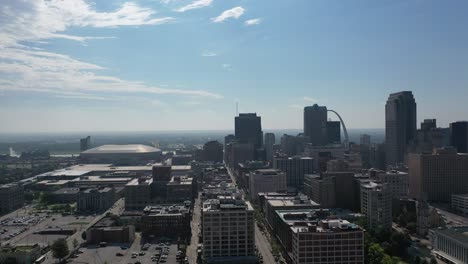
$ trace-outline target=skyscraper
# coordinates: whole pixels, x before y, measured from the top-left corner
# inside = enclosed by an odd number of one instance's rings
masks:
[[[273,133],[265,133],[265,138],[264,142],[266,155],[266,160],[270,162],[272,162],[274,153],[272,152],[274,151],[273,149],[275,142],[275,134]]]
[[[318,106],[316,103],[312,106],[308,106],[304,108],[304,135],[309,138],[309,142],[316,146],[327,145],[327,110],[326,106]]]
[[[340,126],[341,128],[341,122],[339,121],[327,121],[326,125],[327,141],[328,144],[340,144],[341,142],[341,131]]]
[[[468,121],[459,121],[450,124],[450,145],[454,147],[457,151],[459,153],[468,153]]]
[[[387,166],[393,166],[398,164],[404,162],[405,154],[408,143],[415,138],[417,129],[416,118],[416,103],[413,95],[411,91],[404,91],[391,94],[390,95],[386,103],[386,156]]]
[[[235,117],[235,134],[236,140],[240,143],[248,143],[253,144],[255,149],[262,147],[263,143],[263,134],[261,126],[261,117],[256,115],[256,113],[240,113],[239,116]]]
[[[91,148],[91,138],[92,137],[88,136],[85,138],[80,139],[80,151],[82,152],[87,150]]]

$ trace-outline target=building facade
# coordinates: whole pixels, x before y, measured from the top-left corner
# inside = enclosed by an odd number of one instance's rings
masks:
[[[266,156],[266,160],[270,162],[271,164],[273,161],[274,152],[275,138],[275,134],[273,133],[265,133],[264,145],[265,149]]]
[[[377,179],[381,184],[386,184],[390,192],[391,192],[392,198],[398,199],[403,198],[407,198],[409,191],[409,174],[405,172],[398,171],[392,170],[394,171],[380,172],[377,173]]]
[[[254,171],[250,173],[249,180],[249,193],[252,200],[257,200],[258,196],[258,193],[263,192],[275,192],[286,191],[287,189],[286,175],[284,172],[274,169],[260,169]]]
[[[468,153],[468,121],[458,121],[460,122],[455,122],[450,124],[450,145],[457,149],[457,152],[462,153]]]
[[[392,199],[391,192],[387,190],[386,185],[377,184],[373,182],[369,182],[361,185],[361,212],[366,215],[367,221],[370,227],[376,227],[381,226],[389,229],[392,227]]]
[[[102,188],[92,188],[81,191],[78,193],[77,210],[83,212],[101,212],[106,210],[110,208],[115,202],[117,197],[114,188],[106,187]]]
[[[433,251],[437,257],[449,263],[468,263],[468,227],[455,227],[451,228],[430,229],[429,234],[431,244],[432,242]]]
[[[326,145],[328,140],[327,135],[327,110],[326,106],[318,106],[316,103],[312,106],[308,106],[304,108],[304,135],[308,138],[308,142],[316,146]]]
[[[18,184],[11,183],[9,184],[1,185],[0,188],[0,215],[2,215],[10,212],[22,207],[24,204],[24,187]]]
[[[235,119],[235,134],[236,140],[240,143],[248,143],[253,144],[255,149],[262,147],[263,143],[263,134],[261,124],[261,117],[254,113],[240,113]]]
[[[296,156],[292,157],[274,157],[273,168],[280,170],[286,173],[287,181],[287,186],[291,188],[302,189],[304,182],[304,174],[312,174],[314,171],[314,159],[307,157],[303,157]]]
[[[335,177],[329,177],[323,178],[319,175],[305,175],[304,182],[304,193],[310,197],[314,201],[320,204],[322,208],[332,208],[336,207],[336,201],[335,196],[336,198],[335,187]]]
[[[416,102],[411,91],[405,91],[401,92],[390,94],[385,106],[386,128],[386,158],[387,166],[394,166],[403,163],[405,160],[405,154],[409,143],[415,138],[417,126],[416,115]]]

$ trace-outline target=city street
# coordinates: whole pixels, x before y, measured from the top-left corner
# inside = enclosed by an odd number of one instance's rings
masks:
[[[192,232],[191,242],[186,252],[189,262],[189,264],[195,264],[197,260],[197,251],[198,241],[199,241],[198,237],[201,231],[201,226],[199,226],[201,222],[201,201],[200,196],[199,194],[196,200],[195,198],[193,213],[193,217],[191,222],[191,226]]]
[[[255,225],[255,243],[260,253],[263,257],[264,264],[265,263],[275,263],[274,256],[273,258],[271,247],[268,239],[262,232],[258,227],[256,223]]]

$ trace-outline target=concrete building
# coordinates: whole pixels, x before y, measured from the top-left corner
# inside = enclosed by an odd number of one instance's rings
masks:
[[[176,166],[183,165],[187,165],[193,160],[194,160],[193,156],[190,154],[176,154],[171,157],[171,163],[169,164]]]
[[[275,139],[275,134],[273,133],[265,133],[264,140],[264,144],[266,155],[266,160],[271,163],[273,162],[274,151]]]
[[[131,144],[129,145],[103,145],[95,148],[89,149],[80,153],[80,160],[84,163],[101,164],[105,164],[110,163],[116,165],[144,165],[148,163],[152,163],[161,161],[161,157],[162,153],[160,149],[144,145]]]
[[[0,248],[0,263],[8,263],[8,261],[14,260],[16,264],[30,264],[35,262],[41,255],[41,248],[39,244],[33,245],[27,245],[5,246]]]
[[[263,192],[275,192],[286,191],[287,187],[286,174],[280,170],[272,169],[260,169],[254,171],[250,173],[249,180],[250,181],[249,186],[249,192],[251,199],[256,200],[258,199],[258,193]]]
[[[463,194],[457,195],[453,194],[452,197],[451,204],[451,208],[456,211],[460,212],[464,214],[468,214],[468,194]]]
[[[319,203],[322,208],[336,208],[336,201],[335,196],[336,198],[335,187],[335,177],[329,177],[323,178],[319,175],[305,175],[304,182],[304,193],[310,197],[313,201]]]
[[[346,209],[353,210],[357,210],[359,201],[356,201],[355,197],[356,197],[355,191],[352,187],[354,184],[354,178],[355,174],[350,172],[326,172],[321,174],[322,178],[326,179],[333,176],[335,185],[335,197],[336,207]]]
[[[22,207],[24,204],[24,190],[23,186],[18,184],[11,183],[9,184],[1,185],[0,188],[0,215],[3,215],[10,212]]]
[[[308,106],[304,108],[304,135],[309,139],[308,142],[315,146],[319,146],[326,145],[328,140],[327,135],[327,110],[326,106],[318,106],[316,103],[312,106]]]
[[[433,248],[432,252],[439,258],[448,263],[468,263],[468,227],[453,227],[451,228],[446,228],[430,229],[429,234],[430,239]]]
[[[209,141],[203,145],[203,149],[202,156],[204,161],[210,161],[215,163],[222,162],[223,160],[223,145],[217,141]]]
[[[53,192],[53,199],[55,203],[58,203],[69,204],[77,202],[78,196],[78,194],[80,190],[79,188],[62,188],[58,190]]]
[[[408,173],[394,170],[390,171],[384,172],[377,172],[377,181],[383,184],[387,185],[389,191],[391,192],[392,198],[398,199],[403,198],[407,198],[409,193],[409,177]]]
[[[412,142],[410,144],[408,148],[408,153],[432,153],[434,148],[439,148],[444,147],[449,145],[449,129],[441,128],[437,128],[436,119],[425,119],[421,124],[421,129],[417,130],[416,135]]]
[[[385,170],[386,168],[386,148],[385,144],[372,144],[370,148],[369,149],[369,163],[370,167],[378,169]]]
[[[83,212],[101,212],[106,210],[110,208],[116,201],[117,196],[115,188],[105,187],[103,188],[94,188],[83,190],[78,193],[77,210]]]
[[[141,227],[143,235],[146,236],[152,235],[158,237],[182,238],[180,239],[190,238],[191,234],[191,230],[190,226],[191,216],[190,204],[172,204],[167,205],[154,205],[145,207],[144,214],[141,218]]]
[[[291,227],[292,231],[292,251],[290,255],[294,264],[339,264],[364,263],[364,232],[360,227],[345,220],[337,219],[331,219],[329,220],[321,220],[316,223],[308,223],[304,225],[298,225]]]
[[[203,203],[202,214],[203,257],[203,263],[257,263],[254,249],[255,245],[254,211],[251,205],[243,200],[231,197],[220,196],[216,199],[207,200]]]
[[[308,137],[301,135],[294,136],[285,134],[284,133],[280,140],[280,148],[282,153],[288,156],[293,156],[302,154],[304,150],[305,144],[309,141],[309,137]]]
[[[263,146],[263,134],[261,124],[261,117],[254,113],[241,113],[235,117],[235,134],[236,140],[240,143],[248,143],[253,145],[255,150]]]
[[[339,121],[327,121],[326,126],[327,140],[327,144],[340,144],[341,142],[341,122]]]
[[[360,145],[365,146],[370,146],[371,144],[371,136],[367,134],[362,134],[360,137]]]
[[[381,226],[390,229],[392,226],[392,201],[391,192],[387,190],[385,185],[378,184],[374,182],[371,182],[361,185],[361,212],[366,215],[367,221],[370,227],[374,227]]]
[[[280,170],[286,173],[287,181],[287,186],[290,188],[295,188],[300,190],[303,188],[304,180],[304,174],[310,174],[314,172],[314,159],[307,157],[293,156],[295,157],[287,157],[275,156],[273,164],[273,168]]]
[[[128,183],[125,187],[125,210],[128,211],[136,210],[140,210],[144,209],[147,205],[151,203],[151,199],[152,195],[151,196],[153,185],[153,178],[148,178],[142,177],[137,179],[134,179]]]
[[[432,154],[409,154],[409,162],[408,166],[410,175],[409,188],[410,197],[417,199],[427,199],[428,201],[447,202],[451,202],[451,194],[465,194],[468,189],[468,158],[468,154],[457,154],[456,150],[452,148],[443,148],[439,149],[435,149]]]
[[[413,95],[411,91],[404,91],[401,92],[390,94],[385,106],[386,128],[386,158],[387,166],[394,166],[403,163],[405,160],[405,154],[409,143],[415,138],[417,126],[416,113],[416,103]]]
[[[117,220],[116,220],[107,217],[102,219],[86,231],[86,242],[92,244],[98,244],[102,242],[113,243],[131,243],[135,238],[135,227],[132,225],[119,226],[115,226]]]
[[[327,169],[327,162],[331,160],[338,159],[344,160],[345,154],[345,150],[344,146],[339,144],[323,146],[315,146],[311,144],[305,144],[304,155],[310,157],[314,159],[314,167],[317,172],[325,172]]]
[[[171,202],[169,203],[177,202],[192,201],[196,195],[197,190],[196,183],[193,177],[185,176],[173,176],[166,186],[166,190],[167,192],[166,197],[166,201]]]
[[[265,205],[264,212],[267,222],[271,227],[273,226],[276,213],[277,210],[288,210],[311,209],[318,209],[322,206],[316,202],[311,200],[307,196],[303,195],[297,195],[295,196],[278,196],[274,197],[270,196],[267,200],[264,201]]]
[[[457,152],[460,153],[468,153],[468,121],[458,121],[460,122],[455,122],[450,124],[450,145],[456,148]]]

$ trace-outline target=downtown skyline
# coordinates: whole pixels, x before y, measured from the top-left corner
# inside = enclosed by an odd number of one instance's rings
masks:
[[[324,105],[340,113],[348,128],[385,128],[385,102],[390,92],[413,91],[418,107],[418,124],[425,118],[436,118],[440,127],[447,127],[450,122],[466,119],[465,103],[468,99],[466,64],[468,57],[468,38],[463,27],[468,21],[463,11],[468,5],[462,1],[439,3],[435,1],[401,1],[334,3],[323,1],[277,1],[274,5],[269,1],[172,0],[115,2],[99,1],[93,4],[88,1],[13,1],[5,0],[0,11],[0,54],[0,133],[20,132],[193,130],[232,129],[238,101],[240,113],[255,112],[262,117],[262,126],[266,129],[302,129],[303,107],[315,104]]]

